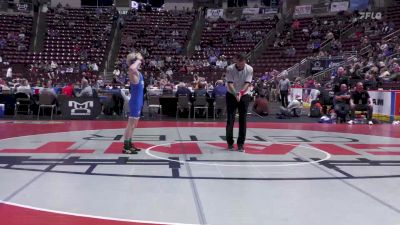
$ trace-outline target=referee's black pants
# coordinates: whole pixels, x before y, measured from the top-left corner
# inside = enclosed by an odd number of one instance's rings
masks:
[[[232,145],[234,144],[233,135],[233,131],[236,113],[237,109],[239,113],[239,135],[237,140],[237,144],[240,145],[244,145],[244,144],[246,137],[246,120],[249,103],[251,99],[252,98],[248,95],[243,95],[239,103],[236,98],[233,94],[229,93],[226,94],[227,112],[226,137],[226,138],[228,145]]]

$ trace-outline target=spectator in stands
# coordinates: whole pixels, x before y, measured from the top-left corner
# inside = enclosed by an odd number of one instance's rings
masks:
[[[212,98],[216,98],[218,96],[226,96],[227,90],[226,86],[225,86],[223,81],[222,80],[218,80],[216,83],[214,88],[212,92]]]
[[[121,73],[118,67],[116,67],[113,72],[113,75],[118,77]]]
[[[253,109],[258,115],[263,116],[268,116],[269,112],[268,107],[268,102],[264,95],[258,95],[253,106]]]
[[[102,88],[104,88],[105,84],[102,76],[99,76],[96,82],[96,87],[97,89]]]
[[[371,125],[373,124],[372,120],[373,108],[371,99],[369,95],[368,91],[365,90],[362,83],[360,82],[359,81],[356,85],[355,91],[351,94],[350,102],[351,116],[350,120],[351,119],[348,123],[350,124],[354,124],[355,115],[355,111],[365,111],[367,112],[367,116],[368,124]]]
[[[288,57],[295,57],[296,51],[296,50],[293,45],[287,49],[286,53]]]
[[[279,81],[278,88],[280,92],[281,102],[283,107],[287,107],[289,103],[288,102],[288,97],[290,85],[290,81],[289,80],[286,76],[288,75],[288,72],[286,70],[282,72],[281,76],[281,80]]]
[[[171,68],[168,68],[166,72],[165,73],[168,77],[168,79],[172,80],[173,76],[173,72]]]
[[[211,66],[216,66],[217,61],[218,59],[216,55],[214,54],[212,54],[209,58],[209,62]]]
[[[22,80],[19,87],[17,89],[17,93],[25,93],[29,98],[32,94],[32,90],[29,84],[27,79],[22,79]]]
[[[281,115],[291,117],[291,116],[298,117],[300,116],[300,112],[303,107],[302,100],[301,96],[300,95],[296,95],[294,99],[290,102],[288,106],[286,107],[281,106],[280,109],[280,111]]]
[[[94,72],[98,72],[99,70],[99,68],[96,62],[92,63],[94,64],[91,64],[92,71]]]
[[[62,94],[67,96],[70,97],[74,97],[74,84],[72,83],[70,83],[62,89]]]
[[[374,77],[370,74],[369,73],[365,75],[365,78],[363,82],[363,87],[364,85],[365,90],[376,90],[377,88],[377,82]]]
[[[11,66],[7,69],[6,76],[6,81],[8,81],[8,82],[12,80],[13,75],[12,71],[12,67]]]
[[[350,100],[351,96],[346,84],[341,84],[339,92],[335,94],[334,101],[334,109],[337,115],[338,120],[336,121],[339,123],[346,122],[346,118],[349,113],[350,109]]]
[[[7,40],[4,38],[0,38],[0,49],[3,49],[7,44]]]
[[[48,80],[47,83],[43,84],[43,88],[41,90],[40,88],[39,94],[48,94],[53,95],[56,99],[57,95],[52,85],[52,81],[50,80]]]
[[[77,97],[91,97],[93,96],[93,92],[92,88],[89,84],[87,79],[83,78],[81,82],[82,84],[82,89],[80,93],[76,94]]]
[[[295,29],[299,29],[300,27],[300,21],[296,19],[293,21],[292,28]]]
[[[58,67],[57,63],[56,62],[52,60],[51,63],[51,65],[50,66],[53,71],[57,69]]]
[[[345,70],[343,67],[339,67],[337,70],[337,74],[333,81],[334,87],[334,92],[336,93],[340,91],[340,85],[342,84],[346,84],[347,87],[349,87],[349,80]]]
[[[225,56],[221,56],[216,63],[217,68],[221,69],[225,69],[226,68],[228,64],[225,58]]]

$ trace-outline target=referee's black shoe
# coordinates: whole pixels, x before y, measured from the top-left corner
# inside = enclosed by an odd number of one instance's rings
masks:
[[[243,145],[238,145],[238,151],[240,152],[244,152],[244,148]]]
[[[230,144],[229,143],[227,149],[230,151],[234,151],[234,146]]]

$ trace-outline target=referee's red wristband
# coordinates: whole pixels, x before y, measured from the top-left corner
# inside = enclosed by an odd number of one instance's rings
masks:
[[[244,95],[245,93],[246,92],[242,90],[238,93],[240,93],[240,95]]]

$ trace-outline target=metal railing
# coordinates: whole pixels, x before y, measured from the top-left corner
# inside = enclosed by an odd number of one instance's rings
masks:
[[[332,67],[327,69],[327,70],[322,71],[311,76],[314,80],[318,82],[322,82],[327,80],[330,79],[331,75],[333,71],[340,67],[342,67],[350,63],[356,59],[356,56],[351,56],[344,61]]]
[[[389,41],[396,37],[399,37],[400,35],[400,29],[396,31],[391,33],[391,34],[388,35],[382,38],[382,40],[386,42],[387,41]]]

